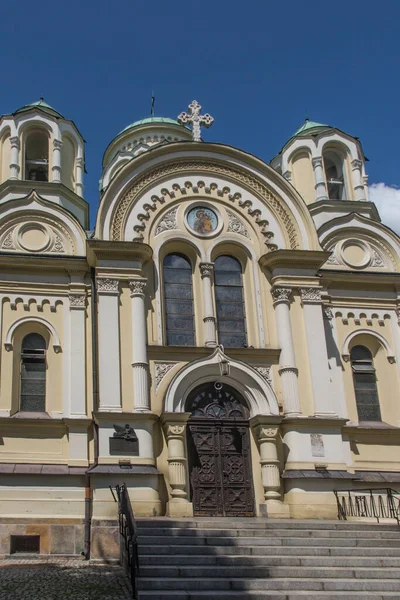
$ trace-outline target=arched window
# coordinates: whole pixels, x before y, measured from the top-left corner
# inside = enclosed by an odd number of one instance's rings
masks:
[[[167,345],[187,346],[195,346],[194,312],[193,303],[192,276],[192,269],[190,261],[184,256],[180,254],[170,254],[165,257],[163,264],[164,297],[165,303],[166,339]]]
[[[25,147],[25,179],[27,180],[48,181],[49,146],[49,139],[47,133],[44,131],[34,131],[27,136]]]
[[[341,200],[346,199],[345,183],[344,179],[343,160],[341,156],[335,152],[328,150],[323,153],[324,166],[328,195],[329,199],[336,200]]]
[[[226,347],[246,347],[246,330],[241,263],[237,259],[230,256],[220,256],[215,261],[214,270],[216,306],[218,338],[218,342]]]
[[[351,351],[351,362],[356,400],[358,413],[359,421],[381,421],[381,416],[375,372],[372,355],[369,349],[363,346],[354,346]]]
[[[25,336],[22,342],[21,351],[21,372],[20,395],[20,412],[45,412],[46,402],[46,343],[43,337],[36,333],[32,333]]]

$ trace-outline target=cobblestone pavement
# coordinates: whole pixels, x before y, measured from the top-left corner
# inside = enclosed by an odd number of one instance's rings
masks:
[[[129,582],[121,567],[112,565],[94,565],[80,559],[50,558],[26,558],[0,559],[0,600],[62,600],[66,599],[81,600],[126,600],[132,598]]]

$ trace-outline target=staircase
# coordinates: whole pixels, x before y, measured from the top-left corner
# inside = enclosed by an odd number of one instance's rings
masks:
[[[385,525],[329,521],[273,520],[252,518],[244,519],[203,518],[175,520],[164,518],[137,519],[139,537],[140,573],[138,580],[139,600],[203,600],[207,599],[232,600],[236,599],[267,600],[328,600],[348,598],[352,600],[379,600],[390,598],[400,600],[400,528],[396,525]]]

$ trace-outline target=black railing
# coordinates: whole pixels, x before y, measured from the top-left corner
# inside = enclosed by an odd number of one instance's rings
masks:
[[[139,572],[139,564],[137,534],[137,528],[135,519],[127,488],[125,483],[110,488],[115,501],[118,502],[119,531],[120,535],[120,558],[121,564],[130,579],[132,588],[132,597],[137,600],[138,596],[136,581],[137,576]],[[115,488],[116,497],[114,493]]]
[[[400,493],[394,489],[388,488],[382,488],[378,489],[366,489],[340,490],[334,490],[337,504],[338,516],[338,520],[346,520],[351,517],[366,518],[375,518],[378,523],[383,519],[394,519],[400,526]]]

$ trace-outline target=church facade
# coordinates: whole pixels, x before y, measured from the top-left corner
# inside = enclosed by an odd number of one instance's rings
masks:
[[[134,122],[113,139],[104,153],[99,204],[94,231],[89,231],[88,206],[83,197],[84,141],[75,125],[41,100],[0,119],[0,554],[8,554],[19,538],[35,537],[42,553],[88,554],[90,542],[94,558],[118,552],[117,510],[109,487],[126,481],[135,515],[319,518],[336,518],[335,490],[394,486],[399,479],[400,398],[400,238],[381,222],[376,207],[369,201],[364,152],[359,140],[335,128],[307,120],[269,164],[235,147],[201,141],[200,125],[211,126],[213,118],[202,114],[196,101],[177,120],[153,117]]]

